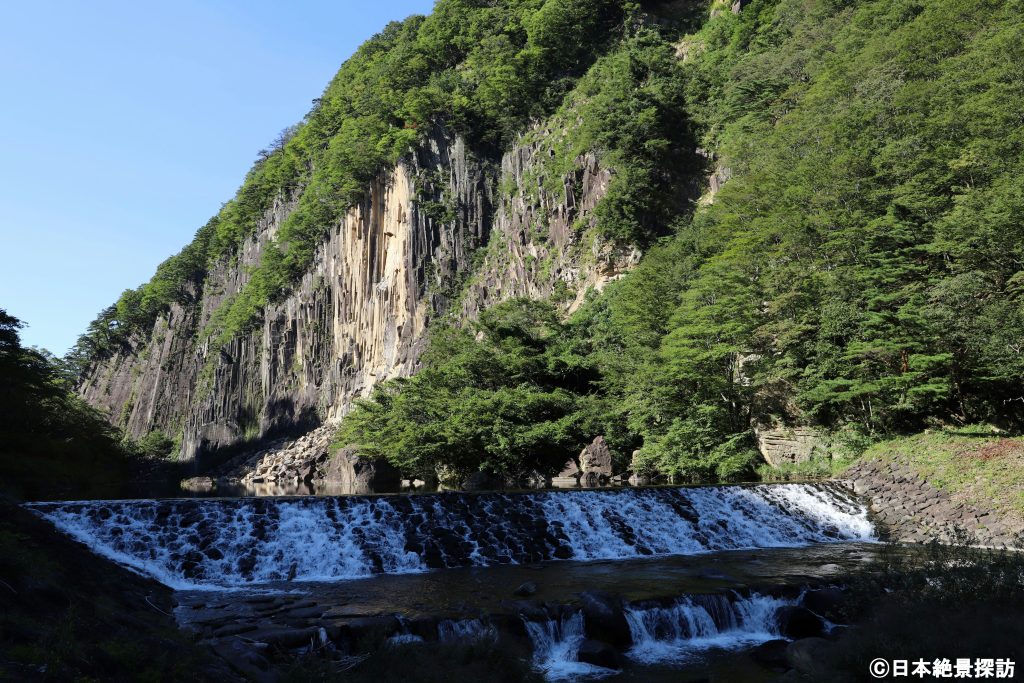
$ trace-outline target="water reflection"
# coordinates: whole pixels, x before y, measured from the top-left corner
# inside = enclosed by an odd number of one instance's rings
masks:
[[[263,497],[360,495],[414,493],[431,493],[462,490],[420,480],[402,480],[401,486],[393,487],[343,485],[318,482],[284,481],[253,483],[244,483],[237,481],[216,480],[208,477],[195,477],[181,481],[181,493],[183,497]],[[577,490],[630,488],[629,482],[617,482],[594,486],[586,486],[554,479],[544,485],[528,488],[501,489],[506,491],[525,490]],[[167,497],[167,493],[157,496],[148,495],[148,491],[138,491],[136,497]]]

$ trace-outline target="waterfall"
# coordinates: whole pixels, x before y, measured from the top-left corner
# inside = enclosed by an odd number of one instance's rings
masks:
[[[497,630],[490,624],[480,619],[446,620],[438,622],[438,637],[440,641],[448,643],[457,642],[467,642],[489,640],[496,640],[498,636]]]
[[[584,677],[590,678],[610,675],[614,671],[577,661],[578,650],[585,639],[584,616],[581,611],[563,615],[559,620],[534,621],[522,619],[533,646],[533,661],[536,668],[543,673],[546,679],[554,681]]]
[[[684,596],[668,607],[627,607],[625,613],[634,644],[627,654],[632,660],[646,664],[668,661],[681,661],[712,648],[733,649],[748,646],[780,637],[774,614],[779,607],[795,602],[755,594],[745,598],[723,595]]]
[[[632,661],[642,665],[665,663],[680,664],[699,658],[711,649],[740,649],[779,637],[775,614],[779,607],[796,604],[797,600],[787,600],[755,593],[746,597],[730,593],[682,596],[670,605],[625,605],[624,612],[634,644],[625,655]],[[578,651],[585,638],[585,617],[581,611],[542,621],[523,620],[534,649],[534,665],[549,680],[591,678],[612,675],[614,671],[577,661]]]
[[[625,559],[646,556],[690,554],[729,549],[799,546],[825,542],[874,540],[864,505],[837,485],[781,484],[773,485],[688,488],[645,488],[599,491],[325,497],[282,499],[194,499],[34,503],[27,506],[100,554],[178,588],[216,588],[257,585],[285,581],[335,581],[375,575],[422,572],[430,569],[565,560]]]

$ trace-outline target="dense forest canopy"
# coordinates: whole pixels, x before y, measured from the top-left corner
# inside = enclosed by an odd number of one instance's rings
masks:
[[[418,376],[384,384],[343,423],[338,444],[363,446],[412,471],[438,468],[518,475],[533,468],[551,473],[597,434],[606,436],[623,468],[635,450],[635,467],[701,480],[747,478],[758,460],[753,428],[775,422],[818,426],[854,453],[879,436],[947,423],[991,422],[1018,431],[1024,418],[1024,156],[1024,24],[1021,0],[752,0],[735,13],[726,2],[626,2],[619,0],[439,0],[432,15],[391,24],[346,62],[306,118],[262,153],[236,196],[145,284],[102,313],[67,360],[76,374],[133,335],[144,335],[169,304],[195,297],[211,264],[228,261],[275,200],[297,202],[243,292],[223,304],[201,335],[220,345],[252,324],[306,270],[324,233],[361,199],[370,179],[397,161],[437,125],[463,136],[478,157],[494,161],[539,120],[555,121],[570,132],[548,150],[546,182],[554,182],[588,151],[614,171],[607,194],[593,212],[593,228],[605,239],[645,250],[640,267],[567,318],[560,302],[510,301],[484,313],[476,324],[437,320]],[[708,173],[728,180],[715,196],[692,201]]]

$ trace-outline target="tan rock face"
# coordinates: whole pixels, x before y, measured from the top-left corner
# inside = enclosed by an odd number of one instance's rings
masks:
[[[514,297],[542,298],[552,296],[560,282],[571,297],[566,303],[567,313],[577,310],[589,290],[601,291],[607,284],[618,279],[639,262],[641,254],[638,250],[618,246],[586,235],[591,213],[607,192],[612,173],[601,166],[596,156],[589,154],[576,160],[577,169],[561,180],[564,192],[553,193],[536,185],[538,181],[531,172],[543,163],[541,143],[519,146],[503,158],[500,186],[513,188],[511,193],[498,199],[495,213],[493,234],[481,266],[472,276],[462,311],[464,317],[475,318],[482,309]]]
[[[612,473],[612,455],[603,436],[599,436],[582,451],[579,458],[581,470],[585,473],[592,473],[602,476],[611,477]]]
[[[460,140],[437,130],[418,152],[372,182],[364,202],[350,211],[342,223],[329,227],[310,269],[287,297],[269,306],[256,328],[215,349],[205,332],[215,311],[244,287],[262,253],[296,203],[280,197],[233,258],[217,263],[185,304],[175,305],[155,323],[152,331],[96,365],[84,379],[79,392],[91,404],[109,412],[112,421],[137,438],[157,428],[182,440],[181,457],[190,459],[222,447],[255,442],[283,430],[300,431],[339,420],[359,397],[366,397],[379,381],[415,373],[430,321],[450,311],[451,298],[461,294],[460,318],[473,319],[483,308],[513,296],[548,297],[562,280],[580,300],[588,287],[600,288],[639,261],[639,252],[624,252],[599,243],[579,250],[572,224],[586,217],[607,190],[608,175],[591,156],[580,160],[580,168],[567,178],[566,200],[547,196],[528,202],[523,191],[495,206],[497,179],[486,163],[477,160]],[[534,160],[534,148],[522,148],[505,155],[501,185],[521,186]],[[473,273],[474,253],[494,238],[482,265]],[[442,217],[420,209],[424,200],[450,208]],[[542,215],[549,217],[545,236],[538,239],[535,228]],[[470,281],[464,293],[457,285]]]
[[[774,425],[755,425],[754,431],[757,438],[759,451],[770,465],[777,467],[783,464],[793,464],[805,462],[811,459],[817,449],[824,450],[822,437],[815,429],[807,427],[789,427],[776,424]]]

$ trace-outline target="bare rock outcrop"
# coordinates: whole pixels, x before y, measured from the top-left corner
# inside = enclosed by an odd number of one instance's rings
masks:
[[[575,459],[569,459],[558,474],[553,477],[552,482],[556,486],[575,486],[579,484],[582,473],[578,464]]]
[[[324,483],[330,487],[339,487],[346,492],[355,493],[367,493],[398,490],[401,480],[401,476],[398,470],[386,460],[369,458],[361,454],[357,447],[346,447],[333,454],[328,461],[324,474]]]
[[[777,423],[771,424],[755,424],[753,428],[760,452],[768,464],[777,467],[784,464],[795,464],[808,461],[818,452],[827,452],[822,435],[815,428],[799,426],[787,426]]]
[[[413,373],[429,320],[447,310],[449,299],[444,283],[454,281],[470,266],[472,254],[490,233],[492,184],[485,165],[475,160],[461,139],[438,130],[414,153],[370,184],[364,201],[335,226],[327,226],[310,268],[287,298],[266,308],[261,324],[216,348],[205,331],[219,308],[243,289],[264,251],[295,206],[295,200],[280,196],[236,254],[213,266],[202,283],[195,283],[189,302],[173,305],[148,334],[132,340],[114,355],[95,364],[78,389],[87,402],[108,412],[131,436],[140,437],[155,429],[181,436],[181,456],[188,459],[228,446],[262,441],[276,432],[298,430],[341,419],[357,397],[366,396],[379,381]],[[426,200],[454,207],[445,217],[421,208]]]
[[[581,474],[580,483],[584,486],[596,486],[608,482],[613,475],[612,464],[612,455],[603,436],[597,436],[593,442],[584,448],[579,457]]]
[[[600,289],[638,263],[640,251],[615,247],[596,236],[590,214],[606,193],[611,174],[594,154],[583,155],[563,180],[564,194],[536,188],[544,157],[536,134],[506,154],[499,171],[472,153],[462,139],[437,128],[414,152],[369,184],[365,199],[334,226],[324,226],[324,237],[307,272],[285,298],[266,307],[257,325],[218,347],[210,331],[215,312],[243,290],[265,251],[296,206],[296,197],[279,196],[235,254],[213,265],[202,281],[193,282],[187,297],[160,316],[150,332],[138,335],[109,357],[96,362],[80,383],[79,394],[136,439],[158,429],[181,440],[180,458],[189,459],[248,444],[266,451],[273,436],[336,423],[381,381],[414,374],[431,320],[450,313],[453,302],[459,301],[458,319],[471,320],[487,307],[514,296],[546,297],[560,291],[567,311],[581,304],[588,289]],[[305,469],[281,471],[277,464],[263,476],[306,477]]]

